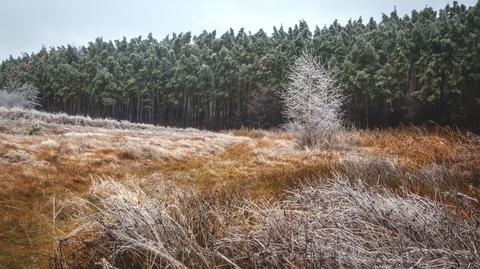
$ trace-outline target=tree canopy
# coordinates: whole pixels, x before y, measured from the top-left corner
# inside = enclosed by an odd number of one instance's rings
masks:
[[[70,45],[53,48],[42,48],[39,52],[5,60],[0,64],[0,88],[7,87],[11,82],[32,84],[40,90],[40,107],[47,111],[62,111],[72,114],[81,114],[157,124],[215,129],[220,128],[233,128],[241,126],[272,127],[284,122],[279,94],[286,83],[286,72],[302,51],[309,51],[336,76],[347,97],[345,104],[346,118],[359,126],[381,126],[394,125],[404,122],[422,122],[430,120],[446,124],[455,124],[478,128],[480,123],[480,2],[470,8],[455,2],[438,11],[428,8],[400,18],[395,10],[389,14],[384,14],[380,21],[370,19],[366,24],[361,17],[342,25],[335,21],[329,26],[312,28],[303,20],[291,28],[274,27],[270,36],[261,29],[255,33],[232,29],[220,35],[213,31],[193,36],[190,32],[170,35],[159,41],[150,34],[146,37],[108,41],[98,38],[85,46],[75,47]]]

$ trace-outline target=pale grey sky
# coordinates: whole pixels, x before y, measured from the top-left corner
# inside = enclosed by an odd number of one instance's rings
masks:
[[[231,28],[237,30],[242,27],[253,32],[261,28],[270,33],[273,26],[291,27],[301,19],[306,20],[310,27],[328,25],[336,18],[343,24],[351,18],[355,19],[362,16],[365,21],[372,17],[379,19],[382,13],[390,13],[395,6],[399,15],[410,14],[411,9],[422,9],[428,5],[439,10],[452,0],[367,0],[363,1],[349,0],[270,0],[266,1],[252,0],[235,1],[231,0],[164,1],[158,0],[9,0],[0,0],[0,62],[11,54],[15,57],[24,52],[30,53],[39,50],[43,44],[47,47],[70,44],[75,45],[84,45],[100,36],[107,40],[135,37],[139,35],[145,36],[152,32],[155,38],[160,39],[172,32],[183,32],[190,31],[195,35],[204,30],[217,30],[218,35]],[[476,0],[458,0],[459,3],[469,6],[475,5]]]

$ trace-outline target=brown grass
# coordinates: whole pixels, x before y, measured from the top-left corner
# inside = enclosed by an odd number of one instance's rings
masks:
[[[266,137],[274,139],[279,139],[292,140],[295,138],[292,134],[279,129],[273,129],[267,130],[257,129],[242,127],[242,128],[226,131],[223,132],[226,133],[236,136],[243,136],[253,138],[264,138]]]
[[[249,217],[249,222],[228,226],[229,232],[221,240],[225,255],[242,267],[249,268],[410,268],[439,268],[454,267],[467,268],[477,266],[480,260],[477,250],[480,245],[480,235],[478,231],[478,223],[473,219],[466,221],[441,205],[430,200],[411,194],[400,196],[391,193],[380,186],[369,187],[360,182],[337,176],[331,182],[306,186],[292,192],[290,196],[279,204],[263,203],[252,203],[241,208]]]
[[[391,128],[382,130],[364,131],[360,131],[359,138],[357,144],[362,147],[369,147],[374,153],[396,158],[403,165],[415,169],[434,164],[441,164],[454,165],[463,169],[474,170],[471,172],[480,173],[480,136],[468,132],[464,133],[457,130],[445,128],[408,127],[408,128],[395,129]]]
[[[246,192],[225,192],[220,191],[202,192],[170,185],[148,185],[149,195],[135,181],[123,184],[111,179],[94,183],[88,201],[74,196],[66,205],[76,210],[76,225],[67,233],[58,237],[56,248],[56,268],[91,268],[98,262],[122,268],[214,268],[218,267],[249,268],[321,268],[356,267],[364,268],[381,267],[417,267],[421,268],[470,267],[480,262],[480,257],[476,251],[480,245],[479,225],[473,219],[465,220],[441,204],[413,194],[399,196],[391,193],[380,186],[368,187],[359,182],[336,176],[332,181],[302,186],[279,202],[253,202]]]
[[[231,130],[233,131],[230,131],[231,134],[237,136],[244,136],[252,138],[261,138],[265,137],[265,134],[263,130],[254,129],[242,127],[242,128]]]
[[[480,203],[470,201],[480,201],[480,136],[471,133],[445,128],[407,127],[409,128],[361,131],[357,134],[356,145],[365,149],[371,154],[394,162],[397,168],[390,171],[383,168],[375,180],[385,182],[388,187],[395,189],[407,189],[420,195],[427,196],[440,201],[451,204],[462,199],[480,209]],[[354,166],[356,173],[361,176],[365,173],[375,171],[376,164],[360,165],[367,169],[362,169],[350,162],[349,166]]]

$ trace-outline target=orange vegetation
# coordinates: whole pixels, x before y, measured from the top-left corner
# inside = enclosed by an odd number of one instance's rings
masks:
[[[391,128],[382,130],[364,131],[360,131],[357,144],[362,147],[369,147],[374,153],[386,155],[398,159],[401,164],[411,168],[419,168],[426,165],[437,164],[449,164],[457,166],[463,169],[472,170],[479,174],[480,170],[480,136],[468,132],[464,133],[446,128],[431,128],[409,127],[407,128]]]

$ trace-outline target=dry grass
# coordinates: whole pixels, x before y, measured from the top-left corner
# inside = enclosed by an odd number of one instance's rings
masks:
[[[337,177],[329,184],[302,187],[280,204],[252,204],[241,209],[249,216],[248,221],[232,228],[222,240],[221,246],[230,250],[224,254],[240,266],[248,268],[409,268],[445,268],[454,267],[467,268],[479,266],[480,256],[477,251],[480,243],[480,236],[478,222],[464,221],[461,217],[455,216],[442,205],[417,195],[407,194],[401,197],[380,189],[368,187],[359,182],[351,183],[347,179]]]
[[[280,129],[269,129],[271,130],[254,129],[250,128],[242,127],[243,128],[226,131],[224,131],[225,133],[230,134],[236,136],[243,136],[253,138],[263,138],[267,137],[268,138],[278,139],[293,140],[295,136],[291,134]]]
[[[347,165],[354,169],[358,175],[380,171],[376,176],[370,178],[381,182],[385,182],[388,187],[396,189],[407,189],[420,195],[427,196],[446,203],[452,203],[460,199],[478,208],[480,195],[480,136],[467,132],[463,133],[457,130],[437,127],[430,128],[422,127],[407,127],[409,128],[361,131],[355,134],[355,144],[367,150],[374,158],[368,158],[369,160],[380,159],[386,160],[394,165],[396,169],[377,169],[378,164],[373,163],[359,166],[347,161]],[[380,167],[390,168],[392,165],[380,165]]]
[[[141,251],[123,258],[125,253],[131,253],[132,247],[112,257],[117,245],[98,230],[100,223],[110,226],[109,218],[131,217],[140,212],[136,209],[121,213],[112,211],[110,193],[122,191],[127,197],[132,192],[142,200],[150,217],[175,220],[178,224],[166,222],[170,234],[185,230],[188,237],[173,236],[163,251],[162,265],[174,261],[166,259],[169,255],[189,267],[204,267],[208,264],[232,266],[232,264],[247,262],[229,252],[230,245],[220,245],[230,230],[262,223],[244,209],[247,204],[260,204],[262,208],[276,207],[292,197],[288,190],[299,190],[303,184],[318,186],[336,173],[340,173],[354,180],[359,179],[370,185],[379,185],[394,192],[398,197],[405,197],[405,190],[448,206],[448,211],[469,221],[478,216],[479,196],[478,165],[479,155],[477,137],[471,134],[410,128],[406,129],[347,132],[342,134],[345,146],[327,150],[298,150],[291,135],[282,131],[242,130],[219,133],[158,127],[35,112],[0,109],[0,135],[0,268],[51,267],[66,265],[70,268],[87,267],[96,263],[111,264],[133,263],[141,267],[139,261],[144,253],[149,253],[148,261],[152,264],[156,252]],[[34,135],[28,134],[33,122],[41,127],[40,132]],[[73,197],[81,197],[85,208],[76,203],[67,203]],[[94,220],[98,222],[89,228],[74,230]],[[92,180],[100,177],[112,179],[101,184]],[[57,260],[53,259],[53,247],[66,253],[57,253]],[[52,223],[52,211],[57,212],[63,208]],[[158,243],[155,237],[147,237],[153,240],[151,247]],[[421,151],[426,147],[433,147],[431,151]],[[125,203],[135,205],[129,197]],[[158,208],[151,208],[151,204],[159,203]],[[109,186],[115,186],[111,192]]]
[[[159,127],[155,127],[151,125],[145,124],[132,123],[127,121],[119,121],[111,119],[93,119],[87,116],[71,116],[64,113],[58,113],[54,114],[33,110],[24,109],[16,107],[10,108],[0,107],[0,118],[3,124],[13,121],[16,123],[32,123],[37,122],[44,126],[52,127],[59,126],[79,126],[92,127],[126,129],[149,129],[151,130],[168,129],[172,128]]]
[[[123,268],[163,268],[168,265],[175,268],[200,267],[207,267],[211,263],[212,258],[208,251],[208,232],[210,228],[207,222],[211,213],[210,206],[204,199],[199,199],[184,190],[180,192],[176,189],[177,196],[173,197],[162,188],[157,189],[153,196],[147,196],[139,187],[134,185],[129,188],[113,180],[108,180],[94,183],[91,194],[92,202],[86,200],[78,199],[71,201],[81,213],[78,220],[79,225],[67,234],[58,239],[55,260],[55,268],[71,268],[80,265],[88,268],[93,266],[103,258],[108,258],[108,262]]]
[[[370,148],[372,152],[395,158],[402,164],[410,168],[418,169],[427,165],[440,164],[454,165],[464,169],[472,170],[473,173],[480,174],[480,141],[480,136],[468,132],[464,133],[457,130],[437,127],[433,128],[419,127],[408,127],[408,128],[365,131],[360,131],[358,135],[357,145]]]
[[[211,268],[215,267],[274,268],[370,268],[374,267],[397,268],[414,267],[418,268],[473,267],[479,264],[480,256],[476,250],[480,247],[479,223],[470,220],[466,221],[441,204],[413,194],[395,195],[381,188],[367,187],[360,182],[352,183],[344,178],[336,177],[327,184],[303,186],[278,203],[265,202],[259,203],[240,195],[226,197],[218,194],[201,194],[173,187],[176,195],[171,197],[172,188],[159,188],[147,195],[136,183],[124,185],[112,180],[100,181],[93,185],[89,200],[77,198],[71,200],[69,216],[77,215],[77,226],[57,240],[55,261],[57,268],[90,268],[100,262],[121,268]]]

